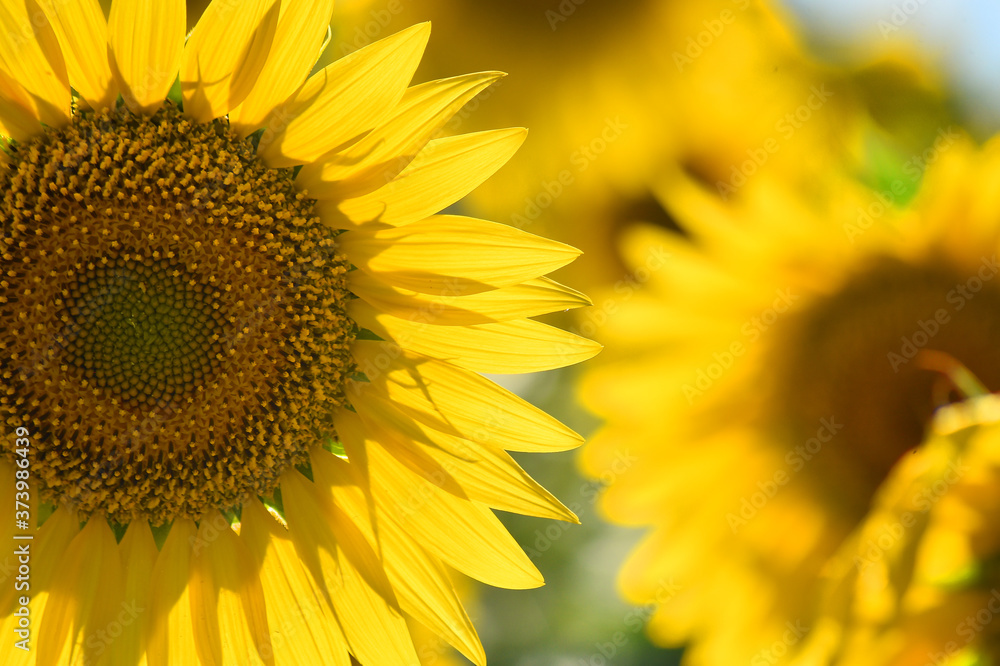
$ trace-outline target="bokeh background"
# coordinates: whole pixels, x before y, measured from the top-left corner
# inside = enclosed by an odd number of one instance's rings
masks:
[[[417,79],[425,80],[477,70],[503,70],[510,75],[470,104],[447,128],[450,134],[504,126],[528,126],[532,132],[520,154],[461,205],[460,213],[501,221],[581,247],[587,254],[554,277],[593,296],[596,306],[552,321],[598,341],[617,307],[645,287],[642,273],[627,269],[619,254],[619,237],[637,221],[675,227],[662,204],[662,182],[679,169],[709,184],[736,182],[735,167],[771,138],[780,142],[767,161],[789,179],[806,179],[830,166],[844,167],[872,186],[893,177],[902,160],[930,146],[939,128],[956,121],[983,139],[1000,128],[1000,87],[995,76],[1000,58],[1000,4],[970,0],[788,0],[784,2],[631,0],[347,0],[339,5],[324,60],[340,57],[417,21],[432,20],[434,33]],[[598,499],[603,483],[614,481],[614,469],[597,481],[580,475],[574,451],[561,454],[518,456],[519,463],[579,515],[583,525],[573,526],[518,516],[500,516],[546,577],[546,587],[530,591],[495,590],[469,583],[467,603],[493,666],[627,666],[680,663],[680,651],[655,648],[646,638],[644,624],[652,609],[624,604],[616,588],[617,570],[642,533],[602,522]],[[576,389],[579,367],[535,375],[494,378],[587,436],[600,424],[580,406]],[[467,663],[442,644],[429,638],[420,651],[426,665]],[[801,125],[780,123],[826,84],[831,92]]]

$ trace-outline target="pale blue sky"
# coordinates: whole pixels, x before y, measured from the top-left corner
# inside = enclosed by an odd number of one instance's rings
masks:
[[[941,64],[943,76],[963,98],[963,106],[971,122],[981,130],[993,132],[1000,128],[1000,2],[987,0],[844,0],[835,3],[828,0],[783,0],[799,17],[807,31],[816,38],[835,44],[867,43],[869,47],[886,43],[886,36],[895,37],[905,34],[915,39],[921,50]],[[890,30],[897,24],[901,25],[901,31]]]

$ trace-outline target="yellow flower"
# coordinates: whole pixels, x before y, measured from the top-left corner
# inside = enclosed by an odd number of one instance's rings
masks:
[[[492,62],[511,73],[445,129],[466,131],[506,123],[529,124],[534,132],[511,168],[503,170],[469,198],[470,206],[522,228],[540,229],[559,238],[581,244],[585,258],[571,267],[575,277],[590,284],[619,280],[625,269],[615,249],[621,231],[639,220],[671,226],[673,222],[658,201],[657,183],[679,167],[699,177],[722,196],[737,196],[744,184],[766,168],[806,182],[814,172],[858,154],[864,122],[857,113],[862,100],[846,86],[843,70],[823,66],[807,57],[785,18],[766,0],[713,0],[699,3],[655,0],[634,0],[622,3],[525,2],[435,0],[401,4],[403,18],[433,20],[443,38],[429,49],[423,68],[434,77],[452,72],[456,53],[476,64]]]
[[[943,127],[918,206],[896,212],[893,192],[913,184],[901,179],[874,193],[831,171],[816,188],[801,192],[764,173],[728,204],[688,179],[664,185],[667,205],[688,233],[687,238],[650,227],[632,232],[625,249],[647,282],[644,289],[609,297],[617,309],[603,329],[609,355],[584,381],[586,403],[608,423],[583,453],[586,473],[610,482],[603,504],[612,521],[652,527],[624,567],[620,580],[630,601],[653,604],[666,584],[681,589],[659,605],[649,624],[653,637],[663,644],[690,642],[689,664],[777,663],[816,626],[820,571],[867,514],[872,497],[898,461],[921,442],[935,408],[957,396],[918,352],[931,349],[958,359],[992,389],[1000,387],[1000,355],[995,338],[1000,322],[1000,281],[998,277],[1000,141],[976,153],[958,131]]]
[[[897,464],[877,494],[869,514],[824,572],[828,579],[822,599],[822,611],[807,642],[797,651],[796,664],[950,665],[992,663],[1000,654],[994,622],[1000,613],[1000,592],[997,588],[995,562],[1000,549],[995,528],[1000,511],[1000,396],[987,395],[941,409],[935,418],[927,441]]]
[[[0,124],[8,142],[0,175],[0,250],[3,256],[0,410],[5,427],[0,489],[25,512],[2,523],[3,543],[28,549],[24,587],[6,583],[0,593],[0,662],[7,664],[320,664],[416,664],[407,621],[423,623],[479,665],[486,659],[449,577],[449,567],[490,584],[521,589],[542,584],[539,573],[491,512],[492,508],[571,521],[576,517],[524,473],[505,450],[557,451],[580,444],[573,431],[477,374],[533,371],[572,363],[594,354],[596,345],[528,318],[585,304],[587,298],[543,276],[577,256],[577,250],[492,222],[437,213],[462,197],[508,160],[525,137],[521,128],[431,139],[462,106],[501,75],[490,71],[408,86],[431,31],[426,23],[406,29],[308,76],[327,31],[333,2],[212,2],[186,40],[184,2],[115,0],[107,22],[96,0],[75,0],[43,5],[0,1]],[[15,629],[23,629],[26,652],[14,644]]]

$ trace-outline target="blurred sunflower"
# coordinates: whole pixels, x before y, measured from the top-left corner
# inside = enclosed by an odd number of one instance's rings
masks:
[[[21,524],[3,526],[4,540],[30,536],[30,589],[0,591],[2,633],[13,637],[27,600],[31,619],[26,652],[7,639],[0,647],[2,664],[359,663],[377,666],[418,662],[406,621],[420,622],[480,665],[486,658],[450,580],[449,567],[493,585],[520,588],[541,585],[541,577],[490,508],[573,521],[575,516],[525,474],[504,449],[553,452],[580,444],[574,432],[477,374],[533,371],[572,363],[596,353],[597,345],[528,318],[587,303],[584,296],[541,276],[579,254],[570,247],[484,220],[435,214],[458,200],[506,162],[525,137],[521,128],[431,139],[462,106],[501,75],[491,71],[409,86],[430,32],[428,24],[411,27],[308,75],[327,31],[332,2],[211,2],[185,41],[185,3],[115,0],[107,21],[96,0],[48,4],[0,2],[1,128],[4,135],[0,219],[2,237],[0,413],[6,426],[0,487],[28,503]]]
[[[648,227],[631,232],[624,249],[647,286],[615,300],[617,310],[604,329],[610,356],[583,381],[586,404],[608,422],[582,454],[584,471],[610,483],[602,504],[612,521],[653,528],[625,565],[620,580],[627,597],[635,603],[659,603],[649,625],[653,638],[663,644],[692,643],[686,658],[690,664],[760,663],[806,638],[816,621],[820,571],[867,514],[872,497],[898,461],[922,441],[935,408],[956,398],[946,381],[917,357],[920,350],[936,350],[963,363],[990,388],[1000,387],[1000,353],[995,336],[1000,325],[999,202],[1000,139],[977,153],[959,131],[946,127],[921,168],[932,162],[918,205],[899,213],[894,203],[910,184],[902,178],[876,193],[833,171],[806,194],[765,173],[726,205],[697,182],[682,177],[663,185],[662,196],[688,236]],[[667,601],[657,594],[675,584],[683,589]]]
[[[934,420],[928,440],[896,465],[877,494],[870,513],[826,569],[827,587],[822,597],[822,611],[809,638],[794,662],[804,664],[950,665],[995,663],[1000,657],[1000,634],[994,622],[1000,612],[998,557],[1000,549],[995,528],[1000,511],[1000,396],[987,395],[940,409]]]
[[[430,47],[421,69],[426,76],[453,75],[455,53],[473,63],[498,61],[512,77],[497,84],[477,105],[445,127],[446,131],[486,128],[497,122],[539,125],[519,157],[523,168],[508,171],[477,191],[467,202],[474,210],[500,217],[521,228],[536,227],[557,236],[575,235],[583,245],[590,265],[581,278],[590,280],[615,278],[621,274],[621,261],[610,248],[621,226],[640,218],[670,223],[650,191],[650,182],[666,160],[678,150],[677,107],[697,109],[698,135],[723,136],[730,128],[715,118],[719,105],[674,92],[681,78],[689,79],[686,65],[680,73],[672,55],[683,50],[691,28],[705,29],[700,20],[724,10],[735,17],[735,4],[728,0],[697,4],[643,0],[591,4],[446,0],[403,4],[402,17],[407,20],[431,20],[441,29],[442,41]],[[763,100],[768,96],[748,61],[767,60],[767,71],[786,43],[786,34],[758,33],[747,27],[765,20],[758,1],[745,18],[724,27],[727,32],[697,63],[697,72],[720,76]],[[734,88],[713,80],[715,90],[735,93]],[[741,137],[751,134],[744,120],[737,126]],[[497,35],[498,39],[482,39],[483,34]],[[730,98],[726,113],[735,106]]]
[[[528,124],[535,131],[518,157],[518,168],[505,171],[476,191],[466,202],[474,211],[580,244],[585,256],[566,271],[588,285],[616,282],[627,270],[617,250],[620,235],[636,221],[676,227],[656,195],[656,184],[678,164],[725,198],[738,197],[744,183],[761,171],[775,171],[796,182],[809,182],[818,171],[857,166],[866,156],[867,142],[884,124],[896,128],[902,117],[917,140],[902,147],[905,154],[926,140],[929,127],[909,121],[913,108],[923,109],[932,119],[930,135],[939,127],[942,103],[929,75],[914,70],[907,52],[900,48],[880,61],[849,70],[824,64],[807,54],[790,19],[769,0],[714,0],[700,3],[644,0],[621,3],[505,2],[494,0],[432,0],[398,4],[404,20],[433,20],[443,36],[429,47],[421,72],[434,77],[454,74],[455,54],[474,64],[493,63],[511,74],[445,127],[446,131],[477,129],[503,124]]]

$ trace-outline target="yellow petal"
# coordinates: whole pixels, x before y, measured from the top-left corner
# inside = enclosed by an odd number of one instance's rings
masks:
[[[340,234],[337,239],[342,251],[355,266],[373,274],[387,284],[422,293],[468,295],[515,284],[537,277],[570,263],[581,253],[572,247],[518,230],[510,226],[461,216],[441,215],[398,228],[372,229],[364,228]]]
[[[488,131],[432,140],[395,179],[369,194],[343,201],[319,201],[317,210],[324,222],[336,228],[351,228],[358,225],[371,224],[394,226],[406,224],[441,211],[459,200],[491,176],[512,157],[527,136],[527,131],[521,127]]]
[[[514,589],[534,588],[544,584],[541,575],[489,508],[477,502],[459,498],[428,483],[408,470],[391,456],[379,442],[345,422],[348,427],[338,431],[347,446],[353,448],[364,447],[369,455],[372,490],[386,517],[398,520],[412,537],[427,551],[463,573],[490,585]]]
[[[437,326],[429,323],[404,319],[380,312],[361,299],[354,299],[348,306],[349,313],[358,324],[385,339],[394,341],[402,347],[433,357],[476,372],[501,374],[543,371],[582,362],[594,356],[602,349],[601,345],[563,330],[529,319],[464,326]]]
[[[390,343],[358,340],[352,349],[360,371],[364,373],[370,382],[353,384],[351,400],[363,399],[369,390],[382,399],[396,404],[401,411],[433,428],[485,445],[516,451],[556,451],[572,449],[580,445],[583,439],[554,418],[503,388],[483,377],[435,359],[401,349]]]
[[[246,544],[257,564],[266,602],[268,619],[275,662],[278,666],[327,663],[333,666],[350,666],[347,643],[332,612],[316,584],[299,559],[286,529],[275,520],[255,497],[243,504],[240,537]]]
[[[147,658],[149,666],[173,666],[177,664],[199,664],[196,645],[189,584],[191,573],[191,545],[198,530],[191,519],[176,519],[172,526],[163,547],[156,560],[150,582],[149,627]]]
[[[8,584],[0,586],[0,629],[10,640],[0,641],[0,663],[13,665],[34,664],[39,644],[37,633],[40,621],[44,621],[55,573],[61,568],[69,546],[79,531],[77,518],[64,508],[59,508],[38,530],[29,548],[30,590],[16,590],[13,578],[8,579]],[[14,631],[19,625],[19,618],[13,614],[20,606],[20,601],[25,595],[29,601],[29,620],[33,625],[33,631],[28,637],[27,652],[15,646],[15,640],[22,640]],[[22,541],[6,541],[13,544],[10,555],[5,555],[4,565],[15,569],[20,566],[19,555],[13,555],[14,549],[23,546]],[[13,469],[8,466],[5,478],[14,479]],[[60,629],[59,633],[68,636],[68,631]],[[38,497],[37,492],[32,491],[32,497]]]
[[[122,627],[121,635],[112,642],[110,650],[112,664],[136,664],[145,663],[147,624],[149,620],[150,588],[153,569],[158,553],[152,533],[147,521],[137,520],[131,523],[118,547],[123,566],[124,580],[124,602],[117,619]]]
[[[23,86],[19,83],[9,74],[0,67],[0,133],[19,141],[24,141],[41,132],[42,126],[33,107],[30,96]]]
[[[382,523],[385,549],[397,561],[405,563],[400,573],[393,578],[399,594],[401,607],[409,615],[441,637],[477,666],[486,666],[486,655],[476,631],[451,580],[447,570],[440,560],[429,554],[407,535],[403,527],[393,520],[386,520]]]
[[[252,556],[221,513],[216,512],[202,518],[197,535],[192,545],[190,591],[192,617],[197,619],[194,626],[198,654],[204,666],[224,666],[230,664],[273,664],[273,651],[270,645],[263,592]]]
[[[108,54],[108,31],[107,22],[98,0],[58,0],[44,5],[64,55],[71,85],[92,109],[112,108],[119,91],[112,75]]]
[[[50,126],[60,127],[69,121],[71,96],[66,64],[55,33],[48,20],[38,20],[45,15],[36,0],[1,0],[0,5],[0,23],[4,28],[0,33],[0,65],[10,77],[23,87],[30,101],[30,108],[37,119]]]
[[[293,469],[282,476],[281,489],[291,534],[298,547],[312,553],[322,550],[329,557],[323,571],[327,588],[353,654],[361,663],[389,666],[410,666],[418,662],[408,631],[385,573],[372,547],[343,511],[313,484]]]
[[[338,430],[343,421],[351,421],[344,427],[352,427],[360,432],[370,430],[370,436],[378,437],[391,444],[391,453],[402,464],[428,482],[462,499],[470,499],[464,489],[445,467],[413,442],[390,435],[383,437],[386,433],[378,426],[369,429],[367,420],[363,426],[358,420],[358,415],[348,410],[337,414]],[[383,407],[383,402],[374,396],[366,396],[364,400],[366,413],[374,413]],[[374,420],[380,420],[377,416]]]
[[[176,78],[183,50],[186,28],[186,6],[184,0],[113,0],[108,23],[108,38],[112,70],[126,105],[133,111],[152,114],[160,107]]]
[[[230,113],[230,126],[241,136],[245,136],[262,127],[267,116],[279,105],[287,100],[304,82],[316,60],[327,32],[334,5],[334,0],[304,0],[299,2],[282,2],[276,32],[266,61],[252,89],[243,102]]]
[[[54,664],[67,663],[110,664],[110,646],[113,640],[108,632],[123,602],[122,567],[115,538],[105,519],[98,516],[90,519],[84,529],[78,533],[70,544],[54,577],[45,613],[37,629],[37,662]]]
[[[398,597],[401,609],[444,638],[478,666],[485,665],[485,655],[475,630],[445,569],[439,561],[422,549],[390,515],[380,515],[377,521],[379,544],[383,552],[387,572]],[[338,459],[320,448],[311,455],[316,483],[332,492],[334,502],[343,509],[356,524],[362,525],[371,520],[365,495],[359,486],[352,482],[351,463]]]
[[[454,494],[461,498],[470,498],[494,508],[515,513],[578,523],[576,516],[529,476],[503,449],[475,444],[467,440],[422,425],[402,413],[391,403],[370,396],[358,403],[356,408],[368,431],[398,460],[414,472],[421,473],[407,462],[415,456],[423,457],[437,464],[440,470],[437,476],[429,475],[423,477],[444,490],[450,490],[440,482],[443,474],[457,482],[463,492]]]
[[[484,72],[428,82],[408,89],[388,120],[359,141],[345,149],[331,154],[316,163],[304,165],[296,179],[296,184],[313,198],[328,199],[342,199],[359,196],[375,190],[395,178],[457,111],[476,95],[504,75],[499,72]]]
[[[322,155],[360,137],[388,117],[403,95],[424,50],[430,31],[430,23],[414,26],[359,50],[333,63],[310,78],[294,97],[269,115],[259,145],[259,156],[271,167],[289,166],[314,161]]]
[[[244,0],[239,3],[225,1],[211,3],[206,9],[191,34],[184,50],[179,73],[185,113],[201,123],[223,116],[242,102],[250,92],[265,64],[277,28],[280,3],[276,0]]]
[[[415,322],[449,326],[492,323],[533,316],[590,305],[590,300],[582,294],[544,277],[527,281],[521,284],[467,296],[458,296],[448,293],[437,295],[423,294],[390,286],[364,271],[353,271],[347,276],[350,290],[378,310]]]

